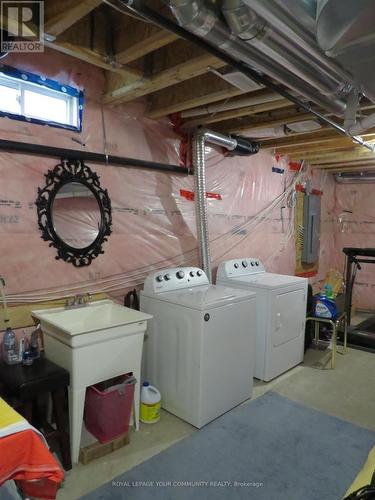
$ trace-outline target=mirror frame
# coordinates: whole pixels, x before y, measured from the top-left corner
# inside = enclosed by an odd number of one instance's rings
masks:
[[[38,194],[36,202],[38,219],[38,225],[41,232],[41,238],[45,241],[50,241],[49,246],[57,248],[57,260],[61,259],[72,264],[76,267],[81,267],[90,265],[93,259],[104,253],[102,247],[111,233],[112,219],[111,203],[107,190],[102,188],[99,181],[99,176],[94,172],[81,160],[66,160],[62,159],[60,164],[56,165],[54,169],[45,174],[46,184],[44,188],[38,188]],[[53,203],[56,195],[62,186],[71,182],[81,183],[91,190],[97,200],[101,215],[101,221],[98,234],[94,241],[88,246],[84,248],[74,248],[67,244],[63,239],[59,237],[54,227],[53,220]]]

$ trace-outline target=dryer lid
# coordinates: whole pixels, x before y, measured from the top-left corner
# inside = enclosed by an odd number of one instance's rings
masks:
[[[229,278],[228,277],[226,281],[228,284],[232,282],[234,287],[237,283],[242,286],[248,285],[254,287],[266,289],[271,289],[280,288],[293,285],[299,285],[301,286],[307,282],[307,278],[263,272],[258,274],[248,275],[243,275]]]
[[[253,292],[224,286],[208,285],[204,285],[161,293],[153,296],[153,298],[189,308],[203,311],[228,305],[234,303],[253,299],[257,295]]]

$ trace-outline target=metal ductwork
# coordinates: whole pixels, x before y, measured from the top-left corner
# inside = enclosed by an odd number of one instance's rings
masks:
[[[318,0],[316,34],[318,42],[321,48],[327,55],[347,68],[355,75],[357,87],[369,98],[374,101],[375,97],[375,2],[371,0]],[[346,130],[351,134],[359,134],[366,130],[375,126],[375,113],[358,121],[356,119],[359,103],[357,99],[357,107],[352,109],[351,117],[346,118]]]
[[[232,32],[240,38],[256,48],[262,53],[275,60],[284,67],[324,94],[336,99],[341,94],[342,86],[337,79],[333,80],[334,75],[323,67],[295,44],[294,41],[289,40],[272,28],[265,20],[261,18],[245,4],[243,0],[223,0],[223,13]],[[305,64],[308,59],[309,64]]]
[[[232,32],[213,9],[209,8],[203,0],[169,0],[167,2],[179,24],[185,29],[193,33],[224,52],[241,61],[260,72],[266,74],[324,109],[338,115],[342,114],[345,110],[345,102],[332,95],[341,87],[335,81],[326,77],[322,71],[314,73],[303,60],[299,59],[289,40],[277,34],[265,29],[266,23],[250,12],[243,2],[225,2],[227,18],[232,19],[232,26],[239,30],[241,37],[234,37]],[[246,20],[246,25],[242,31],[240,26],[242,18]],[[239,6],[234,16],[230,6]],[[253,33],[254,41],[249,39]],[[243,18],[245,12],[247,17]]]
[[[357,144],[373,152],[375,151],[375,145],[358,136],[352,135],[339,123],[310,104],[315,103],[334,114],[343,113],[347,104],[340,100],[333,101],[275,62],[232,34],[218,12],[219,1],[210,0],[209,4],[214,5],[216,10],[206,8],[202,0],[164,0],[172,9],[181,26],[172,21],[167,17],[148,7],[143,0],[104,0],[108,3],[124,9],[125,13],[131,12],[167,30],[192,43],[221,60],[234,70],[238,71],[248,78],[285,98],[341,134],[348,136]],[[279,7],[279,12],[265,10],[267,21],[277,31],[281,31],[283,37],[295,43],[318,61],[327,70],[332,71],[337,81],[348,82],[342,84],[343,94],[352,93],[351,77],[339,66],[327,58],[315,44],[309,43],[316,40],[305,26],[309,25],[311,21],[309,14],[309,22],[298,25],[284,8],[284,0],[262,0],[244,0],[245,4],[257,4],[256,14],[263,17],[258,11],[263,5],[271,3],[272,9]],[[313,4],[314,0],[300,0],[304,3]],[[297,0],[285,0],[286,4],[299,1]],[[294,27],[297,31],[293,32]]]
[[[318,61],[322,71],[328,71],[337,82],[342,83],[344,89],[346,82],[352,83],[352,76],[345,71],[336,63],[328,58],[317,44],[313,36],[299,24],[282,8],[271,0],[244,0],[244,3],[247,5],[262,18],[267,19],[267,22],[281,35],[287,39],[309,55],[314,60]]]
[[[298,133],[304,133],[320,129],[321,125],[317,121],[313,120],[303,120],[305,121],[295,122],[274,127],[259,128],[261,127],[252,129],[250,128],[246,130],[246,134],[253,139],[258,138],[278,138],[287,136],[291,134]]]
[[[209,238],[208,223],[208,215],[206,193],[205,149],[205,144],[208,142],[222,147],[229,151],[234,155],[252,155],[258,153],[260,144],[252,142],[248,139],[237,136],[228,136],[215,132],[201,129],[197,131],[193,139],[193,161],[195,184],[195,199],[198,245],[199,249],[200,263],[208,278],[210,283],[212,283],[212,277]]]
[[[317,4],[317,0],[273,0],[284,12],[288,14],[293,13],[294,19],[298,19],[298,23],[302,29],[308,32],[314,36],[316,29],[316,20]]]

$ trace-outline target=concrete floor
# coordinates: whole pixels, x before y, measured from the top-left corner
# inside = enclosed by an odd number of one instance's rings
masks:
[[[345,356],[338,355],[336,370],[331,370],[328,362],[329,352],[309,350],[306,355],[304,364],[298,366],[269,383],[255,381],[253,398],[259,397],[269,390],[273,390],[286,397],[321,411],[375,431],[375,354],[349,349]],[[96,460],[85,466],[79,464],[67,473],[63,487],[58,494],[58,500],[75,500],[110,480],[193,433],[199,431],[167,412],[163,412],[160,422],[153,425],[141,425],[140,432],[131,432],[131,444],[107,456]]]

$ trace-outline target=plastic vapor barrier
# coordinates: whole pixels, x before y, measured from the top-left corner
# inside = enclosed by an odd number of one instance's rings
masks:
[[[148,272],[157,268],[198,263],[193,177],[118,167],[88,164],[99,176],[102,187],[107,189],[112,204],[113,230],[103,248],[104,252],[87,267],[78,268],[55,258],[57,252],[44,241],[38,228],[35,202],[38,187],[45,185],[44,174],[58,163],[59,159],[4,153],[0,153],[0,272],[6,279],[9,302],[29,302],[65,296],[84,291],[106,291],[120,297],[130,288],[141,285]],[[321,253],[319,274],[316,280],[322,279],[330,267],[333,248],[332,222],[334,201],[332,180],[323,179],[307,171],[289,172],[286,161],[277,162],[268,151],[252,157],[231,157],[207,146],[207,182],[209,213],[209,232],[214,270],[221,260],[242,256],[259,257],[269,271],[294,274],[295,266],[294,233],[294,185],[312,177],[314,187],[328,191],[332,188],[332,195],[323,196]],[[62,55],[46,51],[45,55],[32,60],[21,55],[9,57],[8,64],[16,64],[23,69],[41,74],[48,71],[47,77],[85,90],[85,106],[81,133],[14,121],[6,118],[0,120],[0,136],[6,139],[94,151],[168,163],[179,163],[179,139],[165,122],[155,122],[144,117],[146,107],[142,102],[103,109],[100,103],[104,82],[102,71]],[[70,220],[61,221],[71,240],[83,238],[75,233],[73,228],[82,228],[85,241],[89,238],[97,221],[92,210],[86,212],[77,207],[71,210]]]

